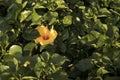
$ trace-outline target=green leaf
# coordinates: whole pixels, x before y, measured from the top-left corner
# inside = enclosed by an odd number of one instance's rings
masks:
[[[89,59],[83,59],[81,60],[75,65],[79,70],[84,72],[85,71],[92,69],[93,65],[91,60]]]
[[[40,63],[36,63],[34,67],[34,71],[37,77],[40,78],[41,75],[42,77],[42,71],[44,74],[44,68],[46,64],[43,62],[38,62]]]
[[[97,75],[100,76],[106,74],[108,74],[110,72],[103,67],[100,67],[97,71]]]
[[[51,62],[55,65],[59,66],[63,64],[64,62],[68,60],[65,56],[62,56],[56,53],[52,54],[50,61]]]
[[[22,5],[21,5],[17,3],[13,3],[10,7],[9,5],[8,12],[8,13],[6,17],[6,21],[7,19],[9,23],[15,23],[16,19],[17,20],[21,10],[22,10]]]
[[[68,30],[64,30],[62,33],[62,37],[63,41],[69,38],[69,34]]]
[[[107,36],[108,36],[112,38],[114,35],[113,27],[111,26],[108,27]]]
[[[17,35],[14,31],[11,31],[7,32],[8,36],[10,36],[8,39],[9,42],[13,42],[17,37]]]
[[[32,79],[33,80],[38,78],[31,76],[25,76],[21,78],[24,80],[28,79],[26,80],[30,79],[31,80]]]
[[[54,17],[58,17],[58,13],[56,12],[50,12],[50,14],[49,12],[50,16]]]
[[[15,58],[13,58],[13,61],[15,65],[15,69],[17,72],[18,68],[18,65],[19,61]]]
[[[118,26],[113,26],[114,37],[117,38],[119,38],[119,30]]]
[[[45,47],[48,52],[53,53],[56,51],[56,45],[48,45]]]
[[[12,55],[18,54],[22,54],[22,50],[21,46],[17,45],[12,45],[9,50],[9,54]]]
[[[45,8],[42,4],[42,2],[37,2],[35,6],[33,7],[35,8],[44,9]]]
[[[4,62],[6,63],[13,62],[13,60],[14,56],[12,55],[5,55],[3,58]]]
[[[111,59],[107,56],[105,55],[103,55],[103,62],[107,64],[110,63],[112,63]]]
[[[35,29],[26,29],[26,31],[22,34],[24,35],[22,35],[24,39],[29,40],[33,40],[39,36],[38,30],[37,32]]]
[[[26,20],[30,15],[32,12],[33,11],[28,10],[24,10],[26,11],[21,12],[20,18],[20,22],[22,22]]]
[[[41,24],[40,19],[41,19],[41,15],[38,14],[34,8],[33,8],[31,16],[30,16],[32,20],[32,24],[30,25],[37,25],[35,24],[40,25]]]
[[[1,80],[9,80],[9,79],[12,75],[11,76],[10,72],[5,72],[1,74],[0,77]]]
[[[8,35],[4,34],[1,38],[0,36],[0,45],[4,48],[6,48],[9,44],[8,39]]]
[[[63,53],[65,53],[67,49],[66,44],[62,43],[60,45],[60,51]]]
[[[94,41],[99,38],[100,34],[100,33],[94,30],[93,29],[90,33],[84,36],[83,36],[81,41],[83,44]]]
[[[10,72],[14,72],[18,70],[18,60],[12,55],[5,55],[3,58],[4,62],[8,65],[6,66],[10,66],[9,67],[8,71]]]
[[[72,23],[72,16],[70,15],[68,15],[64,17],[63,20],[63,24],[68,26],[69,25],[73,24]]]
[[[96,60],[96,61],[100,61],[102,58],[102,62],[107,64],[110,63],[111,63],[111,59],[107,56],[97,52],[94,52],[92,56],[92,58]]]
[[[26,44],[23,49],[24,53],[23,55],[32,55],[32,50],[34,49],[35,45],[35,43],[31,42],[27,44]]]
[[[57,8],[67,8],[66,4],[64,0],[55,0],[56,5],[57,3]]]
[[[7,23],[5,22],[8,20],[4,19],[6,18],[0,17],[0,30],[3,31],[8,31],[13,27],[11,26]]]
[[[48,52],[44,52],[43,54],[42,52],[41,58],[43,61],[48,62],[50,58],[50,54]]]
[[[53,19],[52,17],[49,23],[49,25],[51,25],[57,22],[57,19],[53,17]]]
[[[0,42],[1,44],[6,43],[6,42],[8,39],[8,37],[4,32],[0,30]]]
[[[0,30],[0,37],[4,36],[3,35],[3,31]]]
[[[26,2],[22,3],[22,8],[25,8],[28,2],[29,1],[24,1]]]
[[[102,28],[106,33],[108,29],[108,28],[107,24],[102,24]]]
[[[105,35],[100,35],[96,45],[98,46],[96,47],[100,47],[105,44],[105,42],[108,37]]]
[[[100,57],[101,59],[102,54],[98,53],[99,52],[95,52],[92,54],[92,58],[97,59],[95,60],[99,60]]]
[[[57,17],[58,17],[58,13],[57,12],[49,11],[49,12],[44,14],[43,19],[43,21],[48,21],[49,23],[49,25],[51,25],[58,22]]]
[[[0,73],[10,68],[8,67],[10,66],[4,65],[1,63],[0,64]]]
[[[22,4],[22,0],[16,0],[17,3]]]
[[[6,48],[9,44],[8,39],[8,35],[4,33],[4,32],[0,30],[0,46],[2,50]],[[5,49],[4,51],[6,52]],[[4,52],[3,53],[4,55]]]
[[[58,71],[48,76],[48,79],[57,80],[71,80],[67,78],[69,77],[68,76],[67,73],[61,70]]]
[[[99,10],[101,15],[105,17],[112,15],[111,14],[111,12],[106,8],[100,8],[100,10]]]
[[[31,68],[35,67],[36,63],[38,62],[37,59],[39,56],[37,55],[32,55],[34,56],[30,56],[24,57],[25,61],[29,61],[31,63],[29,64]]]

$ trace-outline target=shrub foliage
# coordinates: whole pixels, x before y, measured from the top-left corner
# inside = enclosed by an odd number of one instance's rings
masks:
[[[120,30],[120,0],[0,0],[0,79],[3,80],[104,80],[102,79],[108,80],[112,79],[113,80],[118,80],[120,75]],[[53,44],[42,46],[39,44],[35,43],[34,39],[38,37],[39,33],[34,29],[39,25],[46,25],[50,29],[53,25],[56,31],[57,31],[58,35],[56,39]]]

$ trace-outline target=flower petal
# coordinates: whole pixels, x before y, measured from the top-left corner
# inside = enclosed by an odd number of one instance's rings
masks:
[[[49,27],[46,27],[42,25],[43,26],[39,26],[36,28],[40,34],[40,37],[36,38],[35,41],[36,42],[42,44],[40,45],[45,45],[53,43],[55,39],[56,38],[58,33],[56,32],[57,31],[53,29],[53,26],[50,30],[50,32],[48,28]]]
[[[58,33],[56,32],[57,31],[52,28],[50,31],[50,36],[53,40],[57,37]]]
[[[47,29],[49,28],[42,25],[40,27],[39,25],[36,29],[40,34],[41,35],[46,35],[50,33],[49,29]]]
[[[52,39],[44,40],[42,37],[42,36],[39,37],[34,40],[42,45],[46,45],[52,43],[54,41]]]

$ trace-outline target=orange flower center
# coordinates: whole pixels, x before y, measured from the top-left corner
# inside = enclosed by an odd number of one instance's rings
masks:
[[[49,38],[49,36],[47,35],[43,36],[42,35],[43,40],[48,40]]]

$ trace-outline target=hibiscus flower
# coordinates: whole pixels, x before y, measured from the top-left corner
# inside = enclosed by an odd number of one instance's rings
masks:
[[[57,32],[53,27],[49,30],[47,26],[46,26],[40,25],[42,26],[39,26],[35,29],[39,32],[40,36],[35,39],[35,42],[42,44],[40,45],[45,45],[53,43],[57,36]]]

